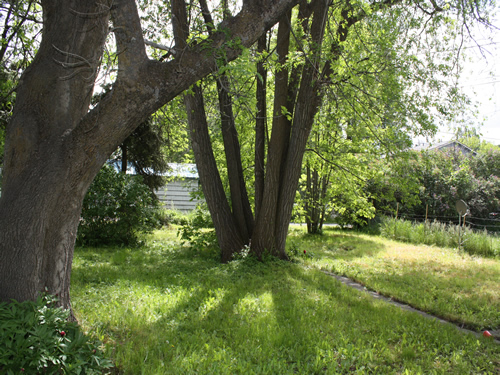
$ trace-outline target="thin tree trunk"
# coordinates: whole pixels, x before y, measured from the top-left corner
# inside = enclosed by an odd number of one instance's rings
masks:
[[[304,193],[305,195],[305,208],[305,217],[307,229],[307,233],[312,233],[311,208],[311,205],[313,197],[312,198],[312,194],[311,183],[312,185],[311,176],[311,168],[309,164],[310,163],[307,163],[306,168],[306,188]]]
[[[224,144],[230,189],[232,211],[242,237],[247,244],[252,236],[254,221],[244,178],[241,157],[240,145],[238,139],[238,134],[236,129],[232,107],[232,101],[229,92],[229,81],[224,74],[217,81],[219,104],[221,119],[221,125]]]
[[[219,104],[219,111],[221,118],[221,127],[224,145],[230,190],[232,211],[242,237],[247,244],[249,242],[253,231],[254,220],[248,196],[244,178],[241,157],[241,149],[238,138],[233,111],[233,105],[230,93],[230,83],[226,74],[222,73],[217,79],[217,84]],[[205,22],[207,25],[209,35],[212,35],[214,24],[209,8],[205,0],[200,0],[200,5]],[[226,2],[223,2],[224,19],[230,16]]]
[[[188,120],[192,145],[199,174],[201,184],[209,210],[210,210],[217,236],[219,245],[221,249],[221,260],[224,262],[230,261],[234,253],[242,249],[247,243],[242,237],[236,224],[226,197],[217,167],[211,144],[206,118],[202,93],[200,86],[193,86],[194,95],[187,94],[184,99],[188,116]]]
[[[126,144],[122,144],[121,146],[120,144],[121,154],[121,172],[125,174],[127,173],[128,161],[128,147]]]
[[[257,105],[257,114],[255,128],[255,217],[258,217],[263,198],[265,169],[265,153],[266,139],[267,117],[267,106],[266,102],[267,90],[267,71],[261,58],[257,65],[257,87],[256,91]],[[258,41],[258,53],[261,54],[267,50],[267,37],[265,33]]]
[[[277,127],[273,126],[273,132],[269,146],[268,163],[265,186],[265,194],[262,211],[257,219],[254,238],[252,238],[252,249],[257,255],[261,255],[266,250],[281,258],[287,259],[285,248],[288,227],[290,222],[298,184],[305,147],[319,106],[319,70],[321,51],[321,45],[324,33],[328,8],[328,0],[316,0],[313,4],[313,18],[311,28],[311,50],[315,51],[314,55],[310,57],[303,70],[300,87],[297,98],[296,105],[293,111],[293,127],[290,134],[290,127]],[[280,20],[280,25],[289,24],[287,20]],[[275,148],[272,149],[273,139],[275,135]],[[278,49],[280,37],[278,34]]]
[[[282,169],[290,138],[290,130],[291,122],[287,117],[288,111],[287,107],[288,79],[288,71],[284,65],[286,61],[289,49],[290,33],[291,12],[288,12],[280,21],[278,29],[277,46],[278,61],[280,65],[280,69],[276,72],[275,83],[275,97],[273,113],[273,121],[271,137],[269,144],[263,197],[261,206],[259,210],[259,214],[256,218],[256,225],[252,242],[252,251],[256,256],[261,257],[266,250],[279,257],[286,259],[288,255],[283,251],[278,251],[274,242],[275,238],[275,230],[277,223],[277,206],[279,198],[282,176]]]
[[[233,120],[232,105],[229,96],[223,89],[219,94],[220,102],[220,112],[222,116],[225,149],[227,158],[230,159],[231,164],[229,172],[233,176],[232,185],[233,202],[237,212],[236,218],[232,211],[226,197],[212,148],[204,107],[203,94],[200,86],[196,85],[192,87],[193,94],[186,94],[184,98],[190,131],[191,140],[201,184],[214,225],[221,253],[221,260],[225,262],[230,261],[234,253],[242,249],[249,241],[248,227],[245,221],[242,199],[244,195],[240,190],[238,175],[238,158],[241,166],[241,157],[239,157],[239,146]],[[188,32],[186,6],[184,0],[173,0],[172,5],[172,12],[176,21],[174,25],[174,35],[176,43],[176,47],[179,51],[186,47]]]
[[[318,172],[316,168],[314,168],[312,174],[312,187],[311,185],[312,191],[311,196],[312,200],[311,211],[311,232],[309,233],[315,234],[319,233],[318,232],[319,212],[318,208],[319,204],[319,199],[318,182],[319,176]]]
[[[307,142],[320,102],[320,87],[319,80],[320,76],[319,72],[321,49],[328,11],[328,0],[316,0],[314,4],[314,11],[311,29],[311,36],[312,50],[316,51],[304,68],[293,119],[293,128],[285,166],[282,189],[278,205],[277,226],[275,230],[276,245],[280,252],[285,252],[286,238],[291,217],[296,193],[301,172],[301,166]]]
[[[327,195],[328,186],[330,182],[331,167],[326,166],[328,169],[328,173],[327,175],[322,177],[321,180],[321,195],[320,199],[321,205],[321,213],[320,217],[319,230],[321,230],[322,232],[323,225],[326,219],[326,210],[327,206],[325,202]]]

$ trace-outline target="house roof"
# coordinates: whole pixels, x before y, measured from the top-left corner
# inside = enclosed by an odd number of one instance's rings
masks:
[[[171,170],[166,172],[164,176],[173,177],[187,178],[194,179],[198,179],[199,175],[197,169],[196,164],[184,163],[168,163]]]
[[[165,177],[174,177],[188,179],[198,179],[199,177],[197,169],[196,164],[186,163],[168,163],[169,168],[171,169],[161,174]],[[136,171],[134,167],[131,163],[128,163],[127,170],[127,174],[136,175]],[[119,172],[121,169],[121,160],[114,160],[110,162]]]
[[[449,149],[460,149],[463,153],[467,154],[471,153],[473,155],[477,155],[477,152],[473,150],[467,146],[458,141],[454,140],[451,140],[446,142],[442,142],[434,145],[426,144],[421,144],[412,148],[417,151],[428,150],[434,150],[439,151]]]

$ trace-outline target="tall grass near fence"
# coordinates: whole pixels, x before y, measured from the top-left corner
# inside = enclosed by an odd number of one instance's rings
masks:
[[[495,257],[500,256],[500,238],[485,231],[478,232],[471,230],[468,226],[460,227],[456,225],[437,222],[438,221],[421,223],[392,218],[383,218],[381,225],[381,235],[388,238],[411,243],[418,244],[437,245],[435,246],[460,248],[472,255],[478,255],[488,257]]]

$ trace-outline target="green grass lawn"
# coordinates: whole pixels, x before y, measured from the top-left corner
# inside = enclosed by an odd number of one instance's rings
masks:
[[[489,340],[461,333],[454,327],[426,319],[415,313],[410,313],[347,287],[320,271],[320,267],[351,275],[362,281],[362,274],[376,286],[398,281],[390,275],[400,272],[397,262],[407,262],[405,274],[415,265],[414,273],[424,279],[429,268],[420,267],[417,255],[398,258],[396,248],[410,246],[370,237],[331,232],[319,237],[304,236],[301,231],[292,230],[289,244],[314,254],[313,258],[299,257],[297,262],[272,261],[261,263],[248,258],[221,265],[213,255],[180,246],[174,230],[157,232],[147,246],[138,249],[118,248],[80,248],[76,250],[72,278],[72,301],[76,316],[84,329],[104,341],[120,372],[126,374],[414,374],[473,374],[486,373],[497,374],[500,370],[500,346]],[[444,262],[458,273],[463,273],[468,264],[464,257],[447,250],[440,250],[436,263]],[[469,258],[471,262],[498,273],[498,265],[488,266],[490,261]],[[387,281],[382,282],[385,264],[393,264]],[[458,304],[465,305],[476,295],[465,294]],[[488,297],[498,306],[498,278],[495,292]],[[485,319],[499,320],[492,314],[485,314]],[[415,285],[414,294],[421,294],[421,286]]]
[[[431,246],[406,244],[377,237],[330,229],[322,236],[306,236],[303,228],[296,228],[291,231],[288,243],[300,249],[310,248],[314,256],[302,261],[307,265],[312,265],[318,268],[349,277],[382,294],[407,303],[415,307],[476,330],[500,328],[500,260],[477,257],[456,250]]]

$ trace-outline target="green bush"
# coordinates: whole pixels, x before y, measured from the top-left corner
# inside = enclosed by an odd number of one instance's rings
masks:
[[[213,222],[207,209],[198,208],[192,212],[189,219],[183,223],[179,230],[179,235],[183,244],[189,243],[192,248],[199,250],[205,249],[214,251],[214,252],[218,250],[218,242],[215,231]]]
[[[189,221],[189,215],[178,210],[172,209],[167,209],[162,211],[165,218],[165,222],[169,225],[186,225]]]
[[[481,153],[475,156],[464,154],[457,150],[418,152],[409,153],[412,157],[410,162],[404,159],[394,166],[383,166],[389,169],[384,174],[383,179],[370,181],[366,188],[375,199],[374,204],[378,212],[393,213],[398,212],[398,216],[421,220],[428,218],[434,218],[446,224],[451,221],[458,225],[458,217],[455,204],[459,199],[467,203],[470,211],[467,217],[467,222],[473,224],[475,228],[486,228],[490,231],[500,231],[500,222],[490,219],[490,213],[497,213],[500,209],[500,150],[491,149],[487,152]],[[400,168],[406,169],[409,166],[411,173],[398,173]],[[388,164],[385,160],[379,162]]]
[[[128,175],[117,172],[111,165],[105,165],[96,177],[84,199],[80,224],[77,237],[77,244],[94,246],[101,245],[133,245],[139,243],[139,234],[150,232],[160,225],[157,202],[153,197],[151,191],[142,181],[142,177]]]
[[[112,363],[104,356],[97,343],[92,341],[82,333],[76,323],[68,321],[69,311],[53,306],[57,299],[52,296],[46,295],[34,301],[0,303],[0,374],[17,374],[21,373],[30,374],[102,374],[104,370],[112,367]]]

